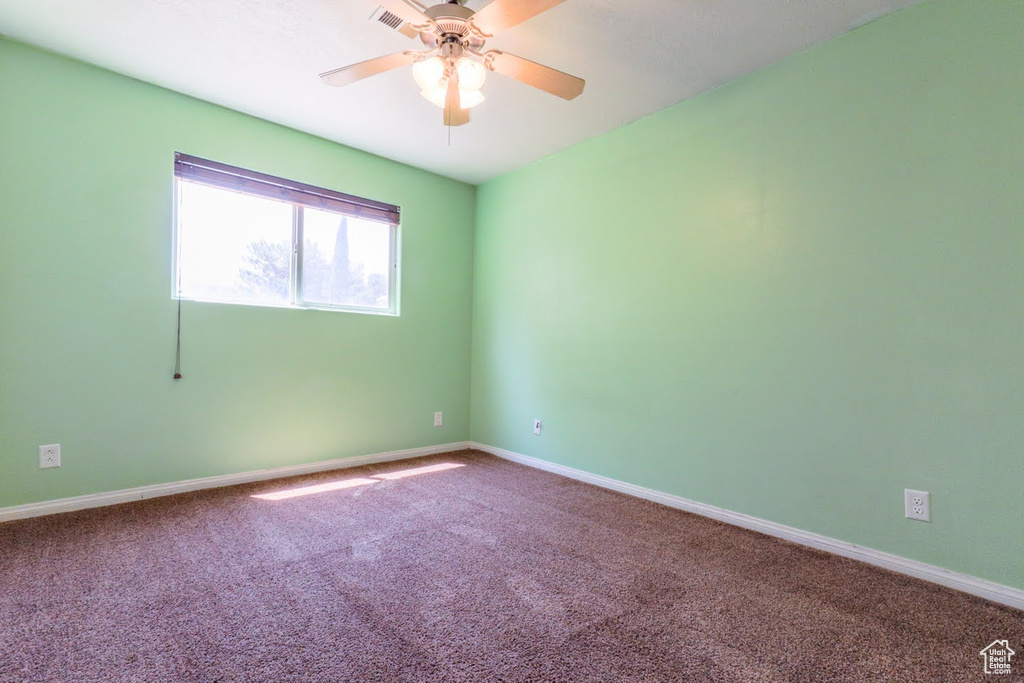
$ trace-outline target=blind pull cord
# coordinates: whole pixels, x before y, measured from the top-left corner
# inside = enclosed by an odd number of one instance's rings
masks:
[[[181,368],[181,296],[180,289],[178,293],[177,310],[177,323],[176,340],[175,361],[173,379],[178,380],[182,379]]]

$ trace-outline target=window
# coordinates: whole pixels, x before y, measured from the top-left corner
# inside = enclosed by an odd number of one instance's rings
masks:
[[[175,153],[175,181],[177,209],[173,294],[176,298],[231,303],[397,314],[398,239],[399,207]]]

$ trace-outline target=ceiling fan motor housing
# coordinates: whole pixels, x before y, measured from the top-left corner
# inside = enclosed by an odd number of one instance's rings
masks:
[[[476,31],[471,28],[469,20],[476,12],[457,3],[448,3],[434,6],[424,10],[424,14],[435,22],[431,29],[420,32],[420,39],[429,49],[435,49],[444,43],[456,42],[475,51],[479,50],[485,44],[485,39]]]

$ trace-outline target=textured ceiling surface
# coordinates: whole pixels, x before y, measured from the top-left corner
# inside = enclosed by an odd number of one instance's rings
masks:
[[[490,39],[486,47],[514,53],[587,79],[586,91],[575,100],[567,102],[491,72],[483,89],[487,101],[472,110],[472,122],[450,130],[442,125],[442,111],[419,96],[408,66],[339,89],[321,84],[317,74],[351,63],[421,45],[369,17],[377,3],[369,0],[0,0],[0,34],[208,101],[467,182],[482,182],[710,89],[917,1],[913,0],[570,0]],[[469,0],[468,6],[478,10],[487,0]]]

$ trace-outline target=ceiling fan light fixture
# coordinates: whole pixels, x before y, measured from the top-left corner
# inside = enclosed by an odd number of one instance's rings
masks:
[[[412,69],[414,79],[422,91],[431,91],[439,88],[443,88],[445,79],[445,62],[441,57],[435,56],[428,59],[420,61],[414,63]]]

